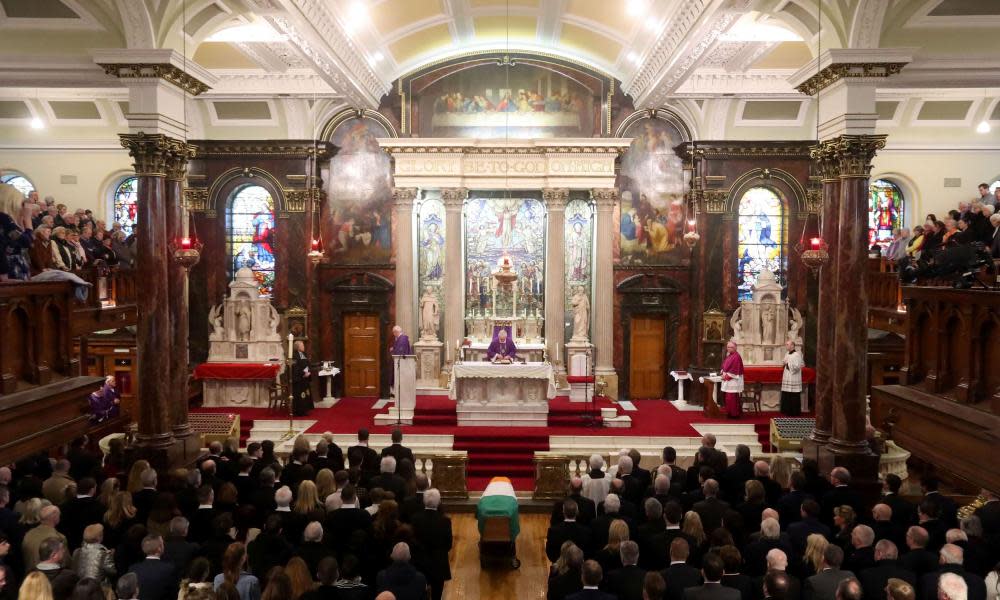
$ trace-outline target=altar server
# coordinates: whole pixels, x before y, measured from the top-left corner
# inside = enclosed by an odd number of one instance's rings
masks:
[[[725,400],[725,410],[728,418],[739,418],[743,412],[739,394],[744,390],[744,367],[742,359],[737,350],[737,343],[731,340],[726,345],[727,354],[722,364],[721,371],[721,390],[724,394]]]
[[[784,358],[784,367],[782,379],[780,409],[783,414],[790,416],[798,416],[800,412],[800,400],[802,388],[802,376],[803,360],[801,352],[797,351],[794,340],[787,340],[786,345],[786,354]]]
[[[508,339],[507,333],[506,329],[500,329],[496,339],[491,342],[487,351],[487,359],[493,362],[503,361],[512,361],[516,359],[516,347],[512,340]]]

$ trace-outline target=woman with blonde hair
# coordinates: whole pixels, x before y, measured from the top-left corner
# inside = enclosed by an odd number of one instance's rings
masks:
[[[692,537],[699,548],[703,546],[707,538],[703,526],[701,519],[699,514],[693,511],[688,511],[684,516],[682,527],[682,532]],[[695,550],[692,547],[692,552]]]
[[[777,455],[771,460],[770,467],[771,478],[780,485],[783,491],[790,490],[790,480],[793,469],[792,462],[790,458],[781,455]]]
[[[825,551],[829,543],[824,535],[817,533],[807,536],[807,545],[802,560],[802,573],[800,579],[809,577],[819,572]]]
[[[608,534],[608,542],[597,554],[595,558],[600,565],[605,573],[609,573],[614,570],[622,568],[620,553],[620,547],[623,542],[630,541],[628,524],[623,519],[614,519],[609,527]]]
[[[120,490],[120,480],[116,477],[110,477],[101,484],[98,500],[101,505],[107,510],[109,508],[113,498]]]
[[[569,571],[570,566],[569,563],[569,549],[576,546],[572,540],[566,540],[561,544],[559,558],[553,563],[550,569],[549,576],[550,578],[558,575],[562,575]]]
[[[83,532],[83,545],[74,551],[71,562],[73,571],[81,578],[92,578],[102,585],[109,585],[117,572],[112,551],[103,545],[104,526],[96,523],[87,526]]]
[[[29,573],[21,585],[18,596],[18,600],[53,600],[53,591],[50,583],[46,575],[39,571],[34,571]]]
[[[318,500],[325,503],[326,499],[337,490],[334,473],[330,468],[323,468],[317,473],[315,483],[317,490]]]
[[[39,524],[40,520],[40,513],[41,509],[52,504],[48,500],[37,498],[31,498],[24,502],[20,511],[21,516],[19,522],[25,530],[32,528]]]
[[[143,489],[143,484],[141,479],[141,475],[145,470],[150,468],[150,465],[148,461],[140,459],[135,462],[130,469],[127,481],[126,490],[133,494]]]
[[[314,583],[308,567],[305,561],[300,557],[292,557],[286,565],[284,572],[290,579],[292,587],[292,595],[290,600],[296,600],[314,588]]]
[[[293,449],[290,456],[294,457],[300,455],[301,452],[308,453],[311,451],[311,446],[308,438],[304,435],[300,435],[295,438],[293,445]]]
[[[136,523],[136,515],[137,511],[132,502],[132,494],[126,491],[121,491],[113,496],[107,511],[104,515],[104,538],[109,547],[116,548],[130,527]]]

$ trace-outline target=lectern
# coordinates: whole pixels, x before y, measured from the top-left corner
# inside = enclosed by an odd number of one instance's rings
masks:
[[[392,355],[393,363],[395,387],[395,405],[388,413],[389,420],[403,424],[413,424],[416,390],[416,355]]]

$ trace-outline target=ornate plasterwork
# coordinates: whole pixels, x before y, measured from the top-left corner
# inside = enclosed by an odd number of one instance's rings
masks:
[[[191,211],[202,212],[206,210],[208,205],[208,188],[202,187],[188,187],[184,189],[184,197],[185,207]]]
[[[701,199],[706,213],[711,214],[721,214],[726,212],[726,206],[729,195],[729,190],[696,190]]]
[[[209,141],[204,142],[195,142],[198,147],[198,155],[203,157],[216,156],[274,156],[307,158],[315,155],[321,158],[329,155],[330,149],[326,144],[315,146],[308,143],[300,144],[294,144],[277,142],[271,143],[245,142],[220,143]]]
[[[876,63],[836,63],[828,66],[796,87],[802,94],[813,95],[840,80],[851,78],[884,78],[899,73],[908,62],[880,62]]]
[[[699,68],[686,79],[677,89],[673,96],[703,98],[707,96],[738,96],[742,98],[786,96],[790,98],[802,98],[795,88],[788,82],[790,70],[756,70],[744,73],[732,72],[717,68]]]
[[[885,146],[887,135],[843,135],[822,143],[835,157],[839,164],[839,178],[869,178],[872,167],[872,160],[877,152]]]
[[[288,213],[305,212],[310,199],[318,205],[320,190],[319,188],[311,187],[313,188],[297,189],[290,188],[282,190]]]
[[[137,176],[168,177],[175,179],[181,179],[183,175],[180,169],[186,169],[187,160],[193,156],[196,150],[195,146],[162,134],[147,134],[141,132],[134,134],[119,134],[121,146],[128,149],[129,154],[133,159],[133,166]]]
[[[174,85],[192,95],[199,95],[210,89],[208,85],[178,67],[171,64],[147,63],[113,63],[111,64],[100,64],[106,73],[119,79],[162,79]]]
[[[202,96],[206,98],[235,97],[244,97],[256,95],[272,97],[278,89],[284,94],[295,96],[338,97],[335,90],[329,86],[327,82],[318,76],[310,69],[292,69],[282,72],[269,73],[251,72],[235,70],[215,70],[218,79],[212,90]]]

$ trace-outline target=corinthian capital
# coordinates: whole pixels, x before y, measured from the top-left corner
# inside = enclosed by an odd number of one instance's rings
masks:
[[[878,150],[884,148],[887,136],[883,135],[843,135],[832,140],[839,166],[839,177],[844,178],[865,178],[870,177],[872,166],[872,161]]]
[[[177,140],[168,138],[169,144],[168,155],[166,161],[166,176],[168,180],[180,181],[185,178],[188,161],[196,155],[197,146]]]
[[[598,210],[605,209],[612,209],[618,197],[617,189],[613,188],[595,188],[591,190],[592,198],[595,200]]]
[[[543,201],[544,200],[549,210],[564,210],[569,198],[569,188],[546,188],[542,190]]]
[[[418,188],[394,188],[393,193],[393,198],[397,206],[407,205],[412,206],[418,194]]]
[[[175,148],[181,142],[162,134],[147,134],[141,132],[134,134],[119,134],[122,147],[126,148],[133,160],[134,169],[137,175],[143,176],[166,177],[168,173],[168,162],[172,161]]]
[[[468,188],[441,188],[441,197],[445,207],[461,207],[468,196]]]

